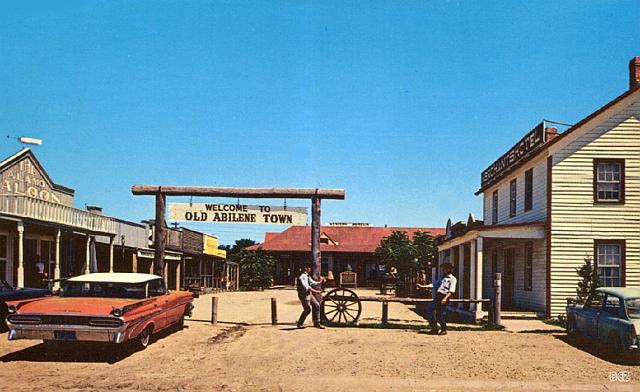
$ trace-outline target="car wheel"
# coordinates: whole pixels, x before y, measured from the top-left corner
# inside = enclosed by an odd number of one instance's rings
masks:
[[[566,328],[566,332],[569,337],[575,337],[577,334],[577,329],[575,319],[572,317],[567,320]]]
[[[176,324],[176,329],[178,330],[182,330],[184,327],[185,315],[183,314]]]
[[[143,349],[147,347],[149,343],[152,332],[152,327],[153,326],[149,325],[139,334],[138,339],[138,345]]]

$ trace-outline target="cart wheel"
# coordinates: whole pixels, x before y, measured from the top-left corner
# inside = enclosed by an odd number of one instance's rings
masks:
[[[356,293],[348,289],[340,288],[332,290],[325,295],[322,304],[322,315],[323,321],[330,323],[342,325],[354,324],[360,316],[362,309],[361,303]]]

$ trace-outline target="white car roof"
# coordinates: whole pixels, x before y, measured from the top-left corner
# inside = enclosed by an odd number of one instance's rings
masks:
[[[95,282],[131,283],[141,283],[157,279],[162,279],[162,277],[153,274],[135,273],[91,273],[74,277],[68,279],[68,281]]]

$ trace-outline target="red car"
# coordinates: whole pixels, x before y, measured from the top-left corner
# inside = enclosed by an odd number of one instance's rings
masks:
[[[95,341],[117,343],[136,341],[143,348],[147,346],[152,334],[173,326],[182,327],[185,316],[191,316],[193,296],[190,292],[178,291],[167,291],[162,277],[155,275],[136,273],[93,273],[68,279],[64,282],[61,295],[28,300],[7,302],[7,307],[9,314],[7,318],[8,340],[27,339],[41,339],[47,341]]]

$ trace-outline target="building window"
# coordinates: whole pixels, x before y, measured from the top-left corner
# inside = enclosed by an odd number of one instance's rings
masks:
[[[498,220],[498,192],[497,190],[493,192],[492,199],[492,224],[497,224]]]
[[[8,243],[6,235],[0,235],[0,280],[6,280],[8,275],[7,270],[7,243]]]
[[[530,169],[525,172],[525,191],[524,210],[525,212],[531,210],[533,206],[533,169]]]
[[[596,240],[595,245],[595,256],[598,275],[600,279],[600,284],[605,287],[618,286],[624,286],[625,262],[625,241]]]
[[[328,276],[329,268],[329,259],[326,257],[321,257],[321,276]]]
[[[494,274],[498,272],[498,251],[497,249],[493,249],[491,253],[491,260],[492,270],[492,274]]]
[[[625,191],[625,161],[621,159],[594,159],[594,202],[603,202],[624,203]]]
[[[533,290],[532,289],[533,265],[533,246],[532,242],[528,242],[525,244],[524,255],[524,290],[529,291]]]
[[[517,180],[515,179],[510,182],[510,210],[509,214],[511,218],[512,217],[516,216],[517,200]]]

